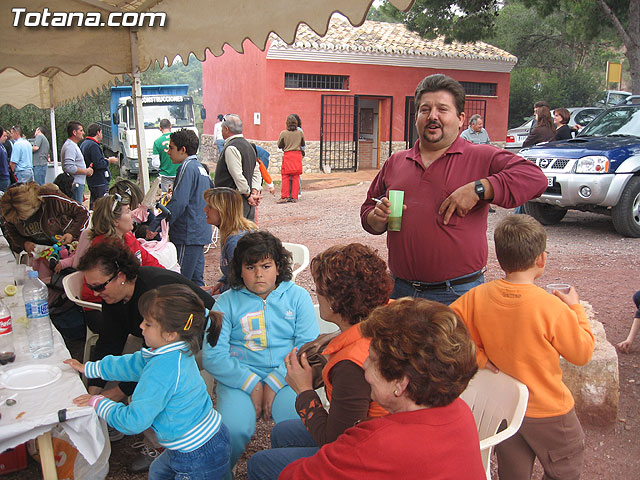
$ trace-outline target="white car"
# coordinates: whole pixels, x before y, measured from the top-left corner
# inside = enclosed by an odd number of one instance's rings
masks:
[[[587,125],[600,113],[604,110],[604,108],[596,107],[578,107],[576,108],[568,108],[570,115],[570,119],[568,125],[572,127],[577,124],[583,127]],[[522,144],[529,134],[535,117],[530,117],[525,123],[520,126],[507,131],[506,143],[505,148],[508,149],[518,149],[522,148]],[[553,119],[553,109],[550,113]]]

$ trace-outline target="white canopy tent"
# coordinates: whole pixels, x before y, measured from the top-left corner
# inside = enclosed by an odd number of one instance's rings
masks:
[[[31,0],[22,7],[5,7],[0,18],[0,30],[3,40],[3,54],[0,58],[0,104],[10,104],[19,107],[31,103],[42,108],[51,108],[107,84],[118,75],[129,74],[134,79],[133,86],[141,183],[146,192],[149,186],[145,139],[143,132],[140,74],[156,60],[162,65],[179,55],[186,60],[192,52],[202,61],[208,48],[214,55],[223,54],[223,45],[228,44],[238,51],[242,51],[242,44],[247,38],[260,48],[265,47],[269,35],[272,31],[288,43],[293,42],[298,24],[305,23],[321,35],[325,35],[332,12],[341,12],[354,26],[363,23],[372,0],[237,0],[233,2],[213,0]],[[405,10],[411,6],[412,0],[390,0],[397,8]],[[114,23],[133,26],[107,26]]]

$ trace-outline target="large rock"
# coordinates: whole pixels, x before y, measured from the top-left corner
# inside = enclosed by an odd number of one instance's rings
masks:
[[[617,417],[619,401],[619,382],[618,359],[615,347],[608,342],[602,323],[595,319],[595,314],[591,305],[586,302],[581,302],[585,308],[590,325],[595,337],[595,346],[592,358],[585,366],[576,366],[561,358],[561,367],[563,371],[563,381],[571,391],[575,400],[577,413],[583,423],[587,423],[595,425],[607,425],[615,422]]]

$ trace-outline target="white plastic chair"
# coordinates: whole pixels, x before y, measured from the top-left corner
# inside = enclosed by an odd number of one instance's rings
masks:
[[[491,480],[490,469],[490,459],[492,448],[515,434],[521,426],[527,406],[529,393],[527,387],[517,380],[501,372],[496,374],[486,369],[480,369],[460,396],[469,406],[472,410],[479,434],[481,455],[487,478]],[[506,429],[496,433],[503,420],[507,423]]]
[[[84,276],[83,272],[78,271],[65,276],[62,281],[65,292],[69,300],[78,305],[84,308],[101,311],[102,305],[98,303],[82,300],[81,296],[82,288],[84,284]],[[83,361],[89,361],[91,348],[96,343],[99,335],[87,327],[85,345],[83,355]]]
[[[212,229],[212,234],[211,243],[208,243],[210,244],[204,246],[204,254],[208,253],[211,248],[217,248],[220,236],[220,234],[219,230],[217,226],[213,226]]]
[[[327,321],[321,318],[319,310],[319,306],[317,303],[314,307],[315,312],[319,327],[320,334],[331,333],[338,330],[339,327],[335,324]],[[325,389],[326,388],[322,387],[316,390],[326,411],[329,411],[330,404],[328,400],[326,394]]]
[[[78,305],[85,308],[101,311],[102,305],[98,303],[82,300],[81,295],[84,282],[84,276],[83,272],[78,271],[68,275],[63,278],[63,286],[66,294],[69,300]]]
[[[308,248],[305,245],[299,244],[282,242],[285,249],[292,253],[294,265],[298,263],[299,267],[292,271],[292,280],[294,281],[298,274],[308,266],[310,261],[310,256]]]

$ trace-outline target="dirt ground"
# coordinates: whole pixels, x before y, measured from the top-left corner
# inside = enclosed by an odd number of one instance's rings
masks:
[[[635,311],[631,296],[640,286],[636,276],[640,263],[638,255],[640,240],[620,237],[614,230],[608,217],[571,211],[560,225],[548,227],[548,264],[546,273],[539,281],[540,285],[557,282],[569,283],[575,286],[582,299],[592,304],[598,320],[603,322],[609,342],[615,343],[625,339]],[[261,228],[269,230],[283,241],[306,244],[312,257],[331,245],[361,242],[376,248],[384,259],[387,254],[385,236],[368,235],[360,226],[359,209],[375,172],[363,171],[353,174],[304,176],[302,197],[298,203],[277,205],[274,198],[267,194],[258,210],[258,222]],[[617,423],[606,427],[583,425],[587,438],[583,480],[640,478],[640,413],[640,339],[633,353],[619,356],[620,382],[620,404]],[[131,475],[125,470],[136,452],[130,446],[137,438],[131,437],[113,444],[110,479],[143,479],[147,475]],[[253,452],[269,446],[268,437],[271,425],[260,421],[255,435],[238,467],[237,479],[246,479],[246,461]],[[506,209],[496,208],[497,212],[489,215],[488,237],[489,245],[488,280],[499,278],[501,274],[493,248],[493,230],[498,220],[509,213]],[[219,276],[218,249],[211,249],[206,255],[205,281],[211,285]],[[39,468],[31,459],[29,470],[6,476],[9,480],[39,478]],[[315,292],[308,268],[298,276],[297,283],[308,289],[315,301]],[[533,478],[542,477],[539,468]],[[430,247],[425,239],[425,249]]]

